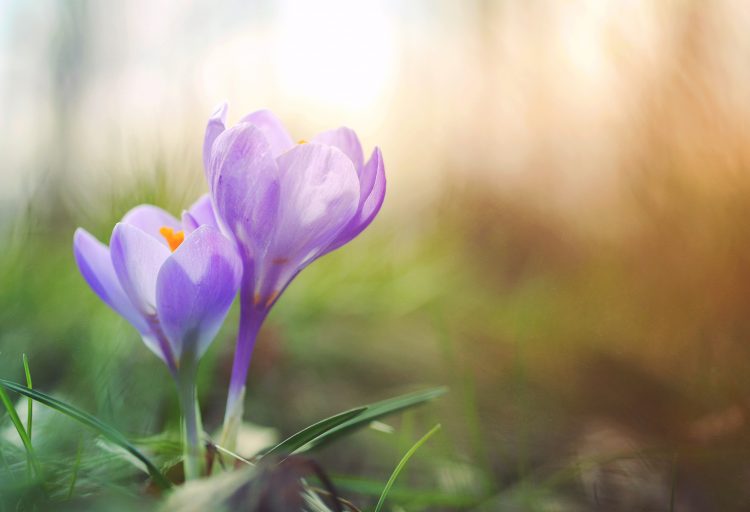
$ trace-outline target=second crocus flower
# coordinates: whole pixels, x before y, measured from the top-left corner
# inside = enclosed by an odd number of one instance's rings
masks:
[[[209,199],[204,197],[183,215],[182,224],[164,210],[148,205],[142,205],[132,210],[114,227],[109,248],[80,227],[74,235],[74,253],[81,273],[96,294],[108,305],[126,319],[138,330],[147,346],[165,362],[177,385],[184,421],[185,447],[184,467],[187,479],[200,476],[203,464],[200,415],[198,407],[195,382],[198,363],[219,329],[237,293],[242,273],[242,264],[233,243],[217,229]]]

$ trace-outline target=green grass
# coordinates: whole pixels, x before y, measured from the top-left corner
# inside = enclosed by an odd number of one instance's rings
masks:
[[[162,473],[153,462],[132,444],[116,429],[88,413],[82,410],[46,394],[4,379],[0,379],[0,386],[31,398],[65,415],[87,427],[92,429],[113,443],[122,448],[142,462],[157,485],[164,489],[169,489],[172,484]],[[17,430],[20,426],[19,434],[22,438],[31,458],[33,454],[31,442],[23,428],[14,409],[8,400],[4,390],[0,397],[9,409],[13,411],[12,417]]]
[[[33,472],[37,478],[43,478],[43,474],[42,469],[37,457],[30,437],[28,432],[24,427],[14,406],[4,389],[0,389],[0,400],[5,408],[18,435],[22,442],[27,454],[29,467]]]
[[[437,424],[431,429],[410,448],[399,462],[386,483],[375,507],[375,512],[380,512],[396,480],[406,465],[408,461],[425,442],[441,428],[441,424]]]

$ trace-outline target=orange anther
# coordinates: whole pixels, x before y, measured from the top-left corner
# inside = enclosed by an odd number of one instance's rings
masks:
[[[171,251],[174,252],[181,244],[184,240],[185,236],[183,229],[175,232],[173,228],[165,226],[160,228],[159,232],[166,240]]]

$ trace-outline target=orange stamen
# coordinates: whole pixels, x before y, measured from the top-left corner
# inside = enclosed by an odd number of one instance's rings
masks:
[[[301,139],[296,143],[301,144],[306,144],[308,141],[304,139]]]
[[[183,229],[175,232],[174,229],[166,226],[160,228],[159,232],[166,240],[171,251],[174,252],[181,244],[184,240],[185,236]]]

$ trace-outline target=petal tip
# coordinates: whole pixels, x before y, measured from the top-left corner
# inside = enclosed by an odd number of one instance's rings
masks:
[[[83,242],[84,238],[92,236],[88,231],[81,227],[77,227],[74,233],[73,238],[74,246],[76,246]]]
[[[209,117],[210,120],[214,121],[220,121],[223,123],[225,122],[228,110],[229,105],[228,101],[224,100],[215,106],[212,113]]]

